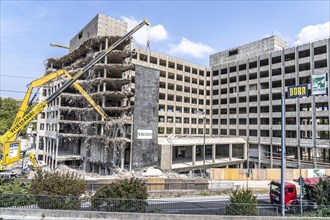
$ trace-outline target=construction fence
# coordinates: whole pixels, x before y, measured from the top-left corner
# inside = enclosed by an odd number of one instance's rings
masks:
[[[192,179],[165,178],[147,178],[145,181],[146,186],[149,193],[154,192],[164,192],[169,191],[178,192],[201,191],[225,191],[229,192],[235,188],[234,182],[225,182],[213,180],[210,180],[206,178]],[[110,181],[86,181],[89,187],[89,191],[95,192],[99,188],[110,184],[116,180]]]
[[[228,168],[210,168],[210,179],[213,180],[239,181],[244,181],[248,179],[247,175],[248,169]],[[281,176],[281,169],[250,169],[249,180],[264,181],[280,180]],[[323,176],[330,176],[330,169],[301,169],[301,174],[303,178]],[[291,180],[298,179],[300,175],[299,169],[285,169],[285,180]]]

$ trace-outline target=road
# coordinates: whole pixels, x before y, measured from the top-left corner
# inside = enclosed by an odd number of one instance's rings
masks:
[[[218,215],[222,215],[226,213],[226,208],[229,202],[229,196],[214,196],[210,197],[200,197],[178,198],[172,198],[152,199],[148,199],[148,211],[158,212],[172,214],[199,214]],[[274,206],[269,204],[269,195],[262,194],[257,196],[258,204],[258,214],[265,216],[272,216],[277,215],[277,210]]]

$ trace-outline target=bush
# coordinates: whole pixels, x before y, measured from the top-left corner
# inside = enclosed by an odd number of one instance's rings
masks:
[[[313,196],[318,206],[329,206],[330,204],[330,177],[324,177],[326,178],[321,178],[320,180],[312,189]]]
[[[314,211],[305,212],[302,214],[296,214],[295,212],[295,216],[306,217],[330,217],[330,208],[324,208]]]
[[[127,179],[119,181],[103,187],[97,190],[95,194],[92,198],[92,204],[93,210],[103,210],[117,212],[145,212],[147,206],[147,202],[145,201],[148,197],[147,189],[145,184],[142,180],[131,178],[132,179]]]
[[[16,180],[6,179],[4,180],[0,180],[0,207],[22,206],[25,206],[33,203],[33,199],[28,195],[30,191],[30,187],[28,184],[22,183]]]
[[[31,183],[31,193],[37,196],[37,200],[39,208],[56,209],[71,209],[71,210],[80,208],[80,201],[79,197],[86,191],[87,185],[83,179],[78,174],[72,173],[67,173],[63,174],[56,172],[55,173],[45,172],[38,169]]]
[[[226,214],[229,215],[240,215],[253,216],[257,215],[257,201],[256,196],[253,195],[251,190],[243,190],[245,189],[237,191],[232,191],[232,195],[230,197],[230,204],[227,205],[226,210]]]

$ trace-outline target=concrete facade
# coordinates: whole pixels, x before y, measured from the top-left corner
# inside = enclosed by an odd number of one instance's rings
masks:
[[[253,167],[263,168],[270,167],[280,167],[281,129],[281,93],[285,92],[287,98],[287,87],[292,85],[307,84],[311,95],[311,76],[326,73],[327,77],[327,94],[329,94],[329,74],[330,38],[322,40],[285,49],[264,52],[235,58],[236,55],[229,54],[230,50],[211,55],[211,63],[217,63],[218,59],[222,63],[212,66],[212,134],[216,136],[240,136],[245,137],[249,144],[249,157]],[[312,146],[316,146],[316,153],[317,167],[329,167],[330,159],[329,118],[330,114],[329,107],[330,99],[329,95],[320,95],[315,97],[315,102],[312,102],[313,96],[285,100],[286,110],[286,146],[287,166],[298,168],[298,161],[306,168],[313,167],[314,150]],[[255,46],[255,42],[237,48],[238,52],[247,48]],[[262,45],[269,40],[271,45],[277,39],[274,37],[261,40]],[[219,54],[229,57],[219,57]]]
[[[109,36],[122,36],[126,34],[127,30],[127,23],[124,22],[110,17],[102,14],[98,14],[80,31],[70,40],[70,47],[69,52],[71,52],[79,47],[82,43],[91,38]]]
[[[158,120],[159,74],[159,70],[153,69],[146,67],[135,65],[135,72],[136,73],[135,80],[135,94],[133,116],[133,126],[132,161],[132,168],[147,166],[157,166],[158,162],[158,154],[157,150],[158,146]]]

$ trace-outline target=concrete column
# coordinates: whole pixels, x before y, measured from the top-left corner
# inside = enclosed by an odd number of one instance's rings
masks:
[[[124,169],[124,160],[125,150],[124,146],[122,146],[121,155],[121,169]]]
[[[45,159],[44,161],[47,165],[48,163],[48,158],[49,144],[49,140],[50,139],[46,138],[45,147],[46,145],[45,154]]]
[[[260,127],[261,122],[260,115],[261,111],[260,102],[260,89],[261,91],[260,82],[260,55],[258,55],[257,58],[257,114],[257,133],[258,149],[258,166],[260,169],[261,165],[261,161],[260,159],[262,155],[261,154],[262,150],[263,150],[260,143],[261,130]]]
[[[192,165],[195,165],[196,163],[196,145],[193,145],[192,148]]]
[[[56,139],[55,151],[54,164],[54,169],[58,168],[57,167],[58,154],[59,140],[60,139]]]
[[[229,161],[232,161],[232,144],[229,144]]]
[[[52,139],[52,151],[51,156],[52,154],[51,159],[51,169],[54,169],[55,167],[55,148],[56,146],[55,141],[56,140]]]
[[[212,163],[215,163],[216,157],[216,146],[214,143],[212,146]]]
[[[45,163],[45,161],[46,155],[45,157],[46,153],[46,138],[44,135],[43,140],[43,158],[42,159]]]
[[[169,145],[162,145],[160,146],[159,146],[161,153],[161,155],[160,168],[166,170],[170,170],[172,167],[172,150],[173,146]]]
[[[313,168],[316,169],[317,167],[317,155],[316,138],[316,134],[317,130],[316,123],[316,99],[315,94],[312,93],[312,133],[313,159]],[[315,76],[314,67],[314,44],[312,43],[310,43],[310,60],[311,78],[314,74]]]
[[[247,149],[248,151],[247,147],[247,143],[245,143],[243,147],[243,155],[244,153],[243,157],[246,161],[248,156],[247,153]]]
[[[270,168],[273,168],[273,145],[271,141],[270,148]]]
[[[47,165],[50,166],[51,160],[51,152],[52,148],[51,144],[51,140],[52,139],[48,138],[48,144],[47,159]]]

